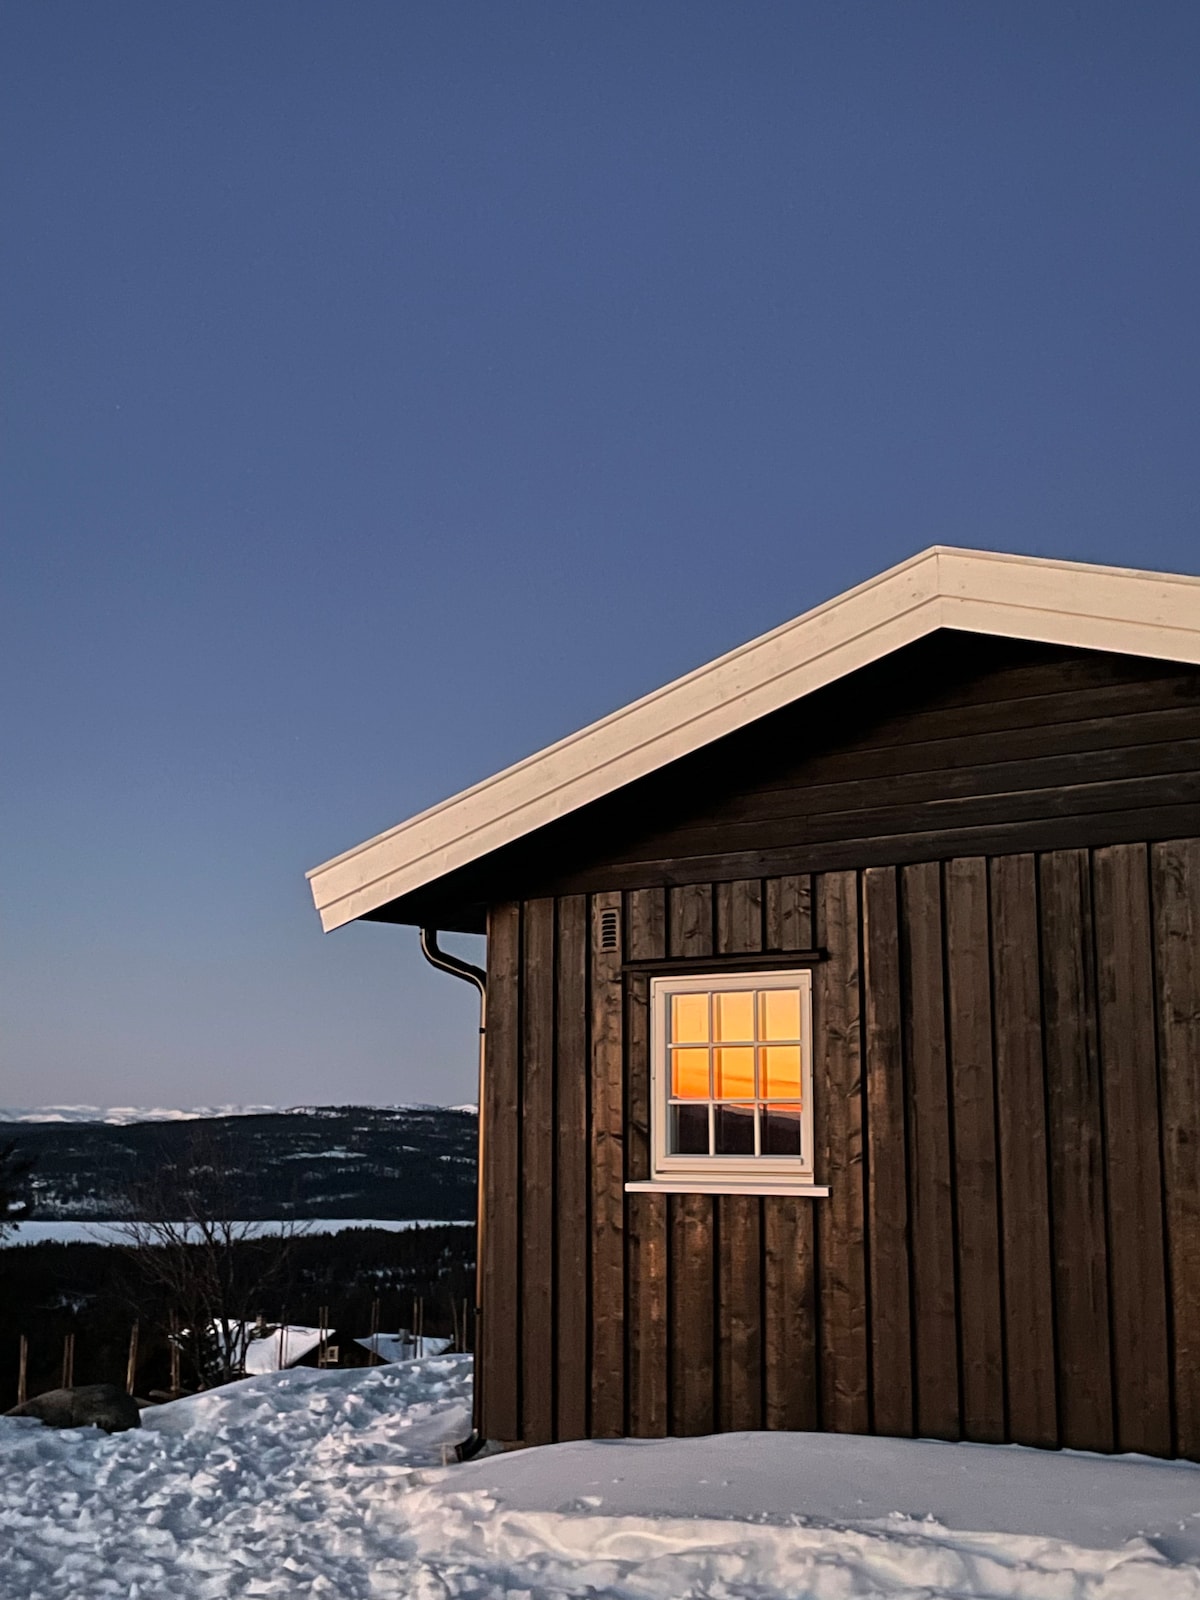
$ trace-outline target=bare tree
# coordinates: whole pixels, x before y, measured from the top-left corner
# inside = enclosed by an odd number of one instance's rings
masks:
[[[0,1239],[4,1238],[16,1223],[29,1215],[29,1178],[33,1165],[31,1160],[20,1155],[17,1145],[11,1142],[0,1147]]]
[[[279,1292],[290,1265],[290,1246],[304,1226],[290,1221],[273,1228],[237,1217],[240,1171],[232,1162],[228,1144],[211,1130],[198,1128],[182,1158],[165,1164],[128,1194],[127,1219],[117,1225],[124,1250],[142,1284],[179,1319],[172,1332],[197,1388],[211,1387],[242,1376],[252,1322],[267,1295]]]

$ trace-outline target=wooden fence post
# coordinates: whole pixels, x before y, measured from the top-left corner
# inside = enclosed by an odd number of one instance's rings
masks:
[[[64,1335],[61,1378],[61,1387],[65,1389],[73,1386],[74,1376],[75,1334],[72,1330]]]
[[[170,1370],[169,1389],[172,1399],[177,1398],[181,1391],[179,1332],[178,1314],[173,1310],[169,1316],[169,1344]]]
[[[126,1384],[126,1392],[130,1395],[134,1395],[138,1355],[139,1335],[139,1324],[137,1320],[132,1323],[130,1335],[127,1361]]]
[[[26,1334],[21,1334],[19,1341],[17,1404],[22,1405],[26,1403],[28,1396],[27,1390],[28,1340]]]

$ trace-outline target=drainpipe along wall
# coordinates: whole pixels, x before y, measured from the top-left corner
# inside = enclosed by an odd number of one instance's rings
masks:
[[[478,990],[480,1001],[478,1087],[478,1158],[476,1224],[476,1263],[473,1349],[474,1353],[472,1433],[454,1447],[459,1460],[469,1459],[480,1451],[486,1442],[482,1429],[483,1405],[483,1370],[481,1358],[481,1341],[483,1312],[482,1297],[485,1215],[484,1211],[485,1105],[487,978],[482,969],[440,949],[437,929],[420,928],[420,945],[425,958],[435,967],[473,985]]]

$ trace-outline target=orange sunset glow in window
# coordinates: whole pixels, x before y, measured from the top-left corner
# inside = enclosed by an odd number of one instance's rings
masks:
[[[792,1159],[802,1155],[804,1111],[805,998],[808,992],[805,979],[731,980],[727,988],[715,980],[710,989],[701,989],[692,981],[667,996],[666,1027],[667,1156],[777,1156]]]

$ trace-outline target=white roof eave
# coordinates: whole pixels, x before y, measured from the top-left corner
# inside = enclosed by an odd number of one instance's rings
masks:
[[[935,546],[314,869],[307,876],[325,931],[357,919],[667,764],[942,627],[1187,662],[1200,662],[1200,579]]]

